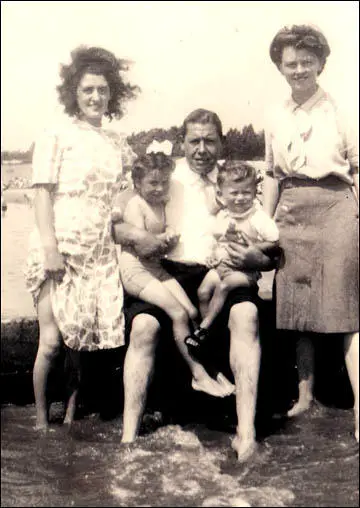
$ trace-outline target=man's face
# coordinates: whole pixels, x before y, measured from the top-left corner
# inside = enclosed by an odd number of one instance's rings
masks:
[[[201,174],[206,174],[213,170],[220,155],[222,145],[220,137],[214,124],[210,123],[201,124],[199,123],[188,123],[185,137],[182,145],[189,167],[195,172]]]

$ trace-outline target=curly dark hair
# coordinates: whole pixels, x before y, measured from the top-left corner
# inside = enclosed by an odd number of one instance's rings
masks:
[[[175,168],[175,163],[171,157],[166,155],[162,152],[154,152],[147,154],[143,155],[137,158],[133,163],[131,171],[132,178],[134,183],[140,181],[148,174],[152,171],[157,170],[163,173],[170,174]]]
[[[80,81],[85,73],[90,73],[104,76],[110,88],[110,97],[108,105],[108,110],[105,114],[111,121],[113,117],[120,118],[124,115],[123,104],[124,101],[135,98],[140,90],[139,87],[125,83],[120,73],[128,70],[128,66],[125,60],[116,58],[114,54],[109,51],[99,47],[94,47],[80,46],[71,52],[71,62],[69,65],[61,64],[60,75],[62,82],[57,88],[60,103],[64,105],[66,113],[70,116],[78,116],[79,110],[76,92]]]
[[[305,49],[314,54],[318,57],[321,63],[319,74],[323,71],[327,58],[330,54],[330,48],[324,35],[317,29],[309,25],[294,25],[290,27],[285,27],[278,31],[270,45],[270,58],[279,69],[282,59],[283,49],[287,46],[291,46],[297,49]]]
[[[219,169],[217,179],[217,187],[220,189],[228,183],[233,182],[239,182],[246,181],[249,183],[249,187],[254,187],[256,190],[257,180],[257,175],[256,170],[253,166],[246,162],[238,159],[228,157]]]

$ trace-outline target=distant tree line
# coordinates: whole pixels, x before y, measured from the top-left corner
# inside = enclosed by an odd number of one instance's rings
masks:
[[[242,159],[250,160],[263,159],[265,154],[265,146],[264,131],[255,132],[251,123],[240,130],[231,127],[225,135],[223,157],[230,155],[235,155]],[[127,139],[129,144],[137,155],[143,155],[148,145],[154,140],[161,142],[168,139],[173,145],[172,155],[176,157],[183,156],[181,132],[181,127],[173,126],[168,129],[156,128],[131,134]],[[15,159],[27,163],[31,162],[34,148],[34,142],[27,151],[1,151],[1,162],[10,161]]]
[[[230,155],[235,155],[242,159],[250,160],[263,159],[265,155],[265,138],[263,130],[257,133],[254,130],[253,126],[250,124],[239,130],[231,127],[225,136],[224,145],[223,157]],[[137,155],[143,155],[148,145],[154,140],[161,142],[165,140],[171,141],[173,145],[172,156],[183,156],[181,131],[180,127],[173,126],[168,129],[158,128],[154,128],[148,131],[142,131],[138,133],[130,135],[127,139],[132,148]]]
[[[8,161],[16,160],[25,163],[31,163],[34,149],[34,143],[32,143],[29,149],[26,151],[17,150],[13,151],[2,151],[1,154],[1,163]]]

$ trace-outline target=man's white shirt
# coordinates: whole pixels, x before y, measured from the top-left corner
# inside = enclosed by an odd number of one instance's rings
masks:
[[[212,234],[213,215],[210,213],[207,200],[207,192],[214,192],[216,181],[218,171],[216,167],[207,175],[208,183],[202,177],[190,169],[185,158],[177,161],[173,175],[170,190],[170,199],[166,206],[166,217],[167,225],[180,235],[180,239],[177,245],[172,251],[168,253],[167,258],[176,261],[188,264],[192,264],[196,263],[205,264],[207,259],[212,253],[215,240]]]

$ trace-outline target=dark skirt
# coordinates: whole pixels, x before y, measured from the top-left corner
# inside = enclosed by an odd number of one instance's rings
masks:
[[[283,256],[275,277],[276,307],[276,316],[277,328],[282,329],[322,333],[347,333],[359,331],[359,310],[358,209],[355,196],[351,186],[336,177],[328,177],[318,181],[288,178],[281,184],[280,197],[275,217],[280,233],[280,244],[283,250]]]

